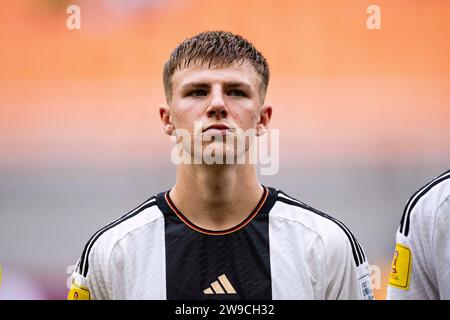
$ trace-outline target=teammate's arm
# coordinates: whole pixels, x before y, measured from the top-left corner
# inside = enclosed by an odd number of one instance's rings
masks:
[[[418,202],[410,211],[411,200],[406,206],[405,213],[396,235],[396,245],[393,258],[389,280],[387,299],[392,300],[403,299],[407,300],[412,299],[438,299],[436,283],[437,283],[435,266],[433,260],[438,256],[433,239],[437,225],[435,208],[432,202],[426,199]]]
[[[434,230],[435,230],[433,237],[433,261],[436,268],[435,272],[437,280],[437,288],[439,292],[439,298],[447,300],[450,299],[450,226],[450,195],[439,207],[436,213],[436,222]]]

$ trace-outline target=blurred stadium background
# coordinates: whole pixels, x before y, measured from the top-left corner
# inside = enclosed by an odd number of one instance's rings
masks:
[[[384,299],[395,233],[404,206],[409,196],[429,179],[449,168],[450,159],[450,1],[440,0],[257,1],[161,0],[121,1],[7,0],[0,2],[0,264],[3,269],[0,298],[61,299],[66,298],[68,270],[78,259],[85,242],[97,229],[131,209],[151,195],[170,188],[175,179],[175,167],[170,160],[171,140],[162,133],[157,110],[164,101],[161,77],[162,66],[174,46],[185,38],[204,30],[221,29],[239,33],[251,40],[269,60],[272,76],[267,99],[274,107],[272,128],[280,128],[280,171],[276,176],[261,176],[263,184],[275,186],[342,220],[353,230],[365,249],[371,263],[381,267],[381,287],[374,292],[377,298]],[[381,7],[381,30],[368,30],[366,9],[371,3]],[[81,30],[68,30],[66,9],[72,3],[81,7]]]

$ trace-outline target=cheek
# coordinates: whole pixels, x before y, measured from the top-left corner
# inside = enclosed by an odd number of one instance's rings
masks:
[[[173,122],[176,128],[180,128],[187,129],[191,132],[194,126],[194,121],[201,119],[201,113],[199,112],[199,108],[191,104],[183,103],[185,104],[180,104],[176,106],[173,110]]]
[[[258,109],[256,106],[252,105],[250,106],[242,107],[236,110],[233,114],[233,118],[238,122],[240,127],[244,129],[254,128],[255,127],[258,120]]]

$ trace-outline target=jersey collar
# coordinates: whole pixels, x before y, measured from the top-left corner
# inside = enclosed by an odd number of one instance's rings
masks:
[[[182,221],[185,225],[198,232],[209,235],[226,235],[237,231],[243,228],[247,225],[259,214],[268,214],[275,203],[276,202],[278,190],[270,187],[263,186],[264,191],[257,205],[247,217],[239,224],[231,228],[223,230],[209,230],[196,225],[189,220],[173,203],[169,195],[170,190],[161,193],[157,195],[157,205],[166,217],[171,216],[175,216]]]

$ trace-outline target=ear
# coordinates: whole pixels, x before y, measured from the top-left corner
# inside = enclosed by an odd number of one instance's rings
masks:
[[[163,129],[166,134],[171,136],[174,134],[175,130],[175,126],[171,123],[170,116],[170,110],[169,106],[165,105],[161,105],[159,108],[159,112],[161,120],[163,125]]]
[[[265,134],[267,132],[272,115],[272,106],[268,105],[264,105],[260,111],[259,120],[257,124],[256,130],[256,134],[257,136],[261,136]]]

